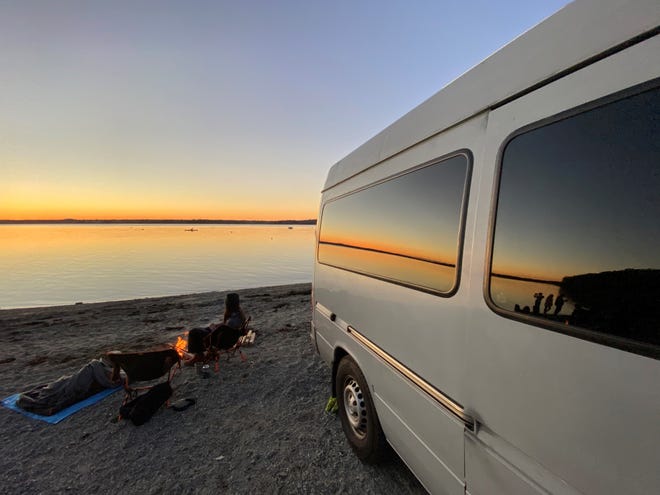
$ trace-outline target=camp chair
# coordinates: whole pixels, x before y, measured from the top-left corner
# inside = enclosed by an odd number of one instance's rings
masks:
[[[140,392],[148,390],[154,386],[154,384],[141,386],[136,386],[135,382],[150,382],[167,375],[166,383],[170,383],[174,375],[181,367],[180,357],[177,351],[172,348],[163,348],[165,349],[143,351],[139,352],[131,352],[111,351],[106,354],[109,360],[114,364],[118,365],[124,372],[126,376],[124,383],[125,396],[124,403],[137,397]]]
[[[238,329],[225,325],[221,325],[214,330],[210,335],[208,351],[206,355],[208,361],[215,361],[215,370],[217,371],[219,367],[219,359],[221,354],[227,354],[227,361],[238,352],[243,362],[247,359],[240,349],[242,345],[242,337],[248,333],[248,327],[252,317],[247,317],[242,326]]]

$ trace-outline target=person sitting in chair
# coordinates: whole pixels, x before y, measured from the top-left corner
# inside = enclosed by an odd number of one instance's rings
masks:
[[[222,333],[226,333],[224,329],[230,329],[234,331],[241,331],[246,321],[246,316],[240,305],[239,293],[228,293],[225,298],[225,308],[222,323],[212,324],[207,327],[190,329],[188,336],[188,352],[193,354],[193,357],[185,361],[185,364],[190,365],[205,360],[205,354],[211,344],[212,336],[215,336],[216,342]]]
[[[240,301],[239,294],[235,293],[228,293],[225,299],[225,309],[222,323],[209,325],[212,331],[224,325],[236,329],[241,329],[247,319],[240,305]]]

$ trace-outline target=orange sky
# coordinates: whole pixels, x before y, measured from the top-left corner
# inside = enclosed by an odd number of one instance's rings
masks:
[[[194,189],[190,192],[173,190],[168,184],[154,185],[143,190],[132,185],[111,190],[73,182],[66,187],[59,187],[47,184],[40,184],[23,187],[16,183],[7,185],[0,198],[0,219],[11,220],[53,220],[70,218],[86,220],[95,219],[217,219],[272,220],[291,219],[295,220],[316,218],[319,193],[311,189],[306,193],[281,195],[276,192],[246,184],[233,193],[214,192],[214,187]]]
[[[5,2],[0,17],[0,56],[2,60],[0,130],[0,220],[66,219],[316,219],[321,189],[329,167],[479,61],[569,1],[526,2],[514,0],[480,6],[483,15],[477,20],[470,2],[454,6],[442,2],[416,6],[403,2],[374,10],[368,3],[270,2],[204,2],[204,8],[191,8],[187,2],[171,2],[156,11],[147,4],[118,0],[114,2]],[[452,42],[465,37],[466,20],[479,35],[463,45]]]
[[[416,6],[403,2],[374,10],[368,3],[272,2],[204,2],[204,8],[191,8],[187,2],[170,2],[156,11],[147,4],[117,0],[113,2],[5,2],[0,17],[0,100],[0,220],[64,219],[316,219],[322,185],[330,166],[508,41],[569,1],[524,2],[520,0],[480,5],[481,21],[475,17],[470,2],[450,6],[439,2]],[[478,35],[463,45],[453,41],[465,38],[466,21]]]

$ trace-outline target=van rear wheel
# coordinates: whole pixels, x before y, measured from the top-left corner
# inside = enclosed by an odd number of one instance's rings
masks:
[[[336,376],[336,394],[338,402],[339,414],[344,432],[353,450],[360,459],[369,463],[375,463],[382,459],[387,450],[384,434],[379,423],[366,380],[358,366],[350,357],[346,356],[339,363]]]

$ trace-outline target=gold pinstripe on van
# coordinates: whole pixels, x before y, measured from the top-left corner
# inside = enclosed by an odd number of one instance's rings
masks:
[[[464,423],[469,430],[474,431],[476,426],[475,420],[467,414],[462,406],[451,399],[413,372],[352,327],[348,326],[347,330],[357,341],[370,350],[383,361],[437,402],[454,416]]]

